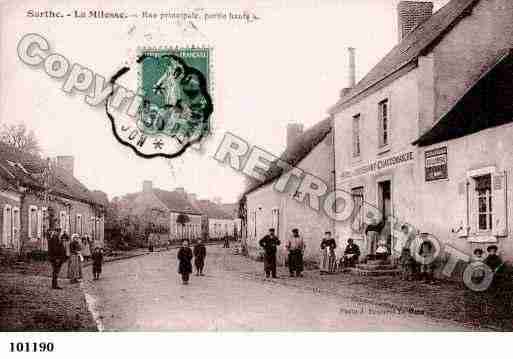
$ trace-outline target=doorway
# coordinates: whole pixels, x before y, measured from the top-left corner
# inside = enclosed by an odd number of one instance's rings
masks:
[[[386,180],[384,181],[378,182],[378,205],[382,215],[385,222],[385,226],[382,231],[382,235],[386,238],[387,246],[390,255],[392,245],[391,230],[391,226],[389,218],[392,216],[392,185],[390,180]]]

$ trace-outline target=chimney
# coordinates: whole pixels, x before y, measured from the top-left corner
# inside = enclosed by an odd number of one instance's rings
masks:
[[[433,12],[433,2],[417,1],[400,1],[397,7],[398,17],[398,38],[399,42],[403,39],[416,27],[424,22],[432,16]]]
[[[353,88],[355,86],[356,82],[356,75],[355,54],[355,48],[351,47],[348,47],[348,86],[349,88]]]
[[[191,203],[192,204],[195,206],[196,206],[198,201],[197,196],[196,194],[192,193],[188,193],[187,195],[188,199]]]
[[[146,180],[144,181],[143,182],[143,192],[151,192],[153,187],[152,181]]]
[[[74,157],[72,156],[57,156],[56,158],[57,166],[62,169],[67,173],[73,176],[74,174]]]
[[[287,133],[286,144],[287,148],[290,148],[303,132],[303,124],[295,123],[291,123],[287,125]]]

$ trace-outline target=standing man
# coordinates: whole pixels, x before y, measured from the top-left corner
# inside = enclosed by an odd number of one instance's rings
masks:
[[[198,239],[193,251],[195,261],[196,273],[197,276],[203,276],[204,263],[206,255],[206,248],[204,244],[203,244],[201,239],[202,238]]]
[[[52,266],[52,289],[63,289],[58,286],[58,278],[62,265],[66,260],[66,250],[62,241],[60,240],[59,235],[60,229],[57,229],[50,231],[50,237],[48,243],[48,257],[50,262]]]
[[[189,246],[189,242],[187,240],[183,240],[182,246],[179,250],[177,254],[177,258],[179,262],[178,267],[178,271],[182,278],[182,284],[187,285],[189,281],[189,276],[192,271],[192,265],[191,261],[193,257],[193,253]]]
[[[303,265],[303,255],[305,247],[304,242],[302,238],[299,234],[299,230],[295,227],[292,231],[292,236],[287,242],[286,247],[289,252],[288,259],[288,263],[289,267],[290,277],[294,277],[294,273],[298,277],[302,277]]]
[[[269,228],[269,234],[265,236],[259,241],[259,245],[264,249],[264,269],[268,279],[272,273],[272,278],[277,278],[276,273],[276,258],[277,248],[281,243],[277,237],[276,237],[274,228]]]
[[[360,250],[358,245],[353,242],[355,241],[351,238],[349,238],[347,242],[347,245],[344,252],[343,261],[344,268],[353,267],[358,263],[358,261],[360,254]]]

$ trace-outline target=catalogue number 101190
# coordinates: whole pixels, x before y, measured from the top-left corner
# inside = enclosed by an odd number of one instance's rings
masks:
[[[10,342],[9,347],[10,352],[53,352],[55,348],[54,344],[51,342]]]

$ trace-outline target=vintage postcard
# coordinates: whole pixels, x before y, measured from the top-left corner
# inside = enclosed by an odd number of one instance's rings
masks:
[[[12,333],[57,332],[332,332],[513,332],[513,2],[509,0],[403,0],[195,1],[4,0],[0,2],[0,331]],[[23,340],[9,336],[0,353],[56,352],[59,341]]]

